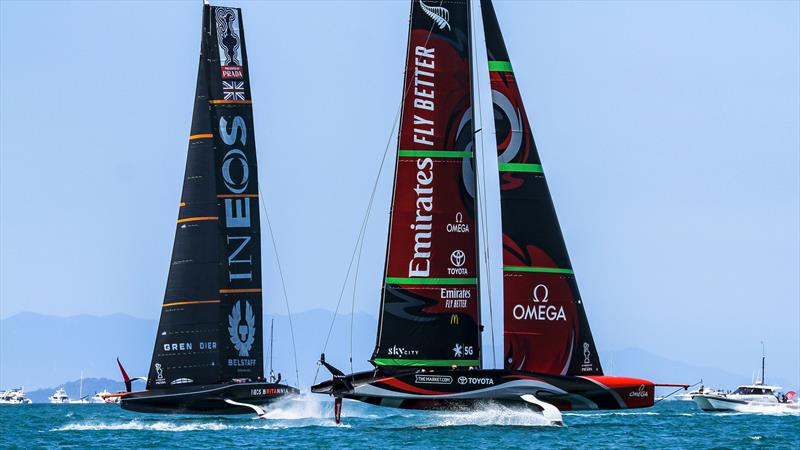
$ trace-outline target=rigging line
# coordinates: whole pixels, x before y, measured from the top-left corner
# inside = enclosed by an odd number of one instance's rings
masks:
[[[680,387],[675,390],[662,398],[654,402],[654,405],[666,399],[683,389],[687,391],[692,388],[703,382],[702,378],[701,380],[694,384],[690,386],[686,387]]]
[[[301,385],[300,383],[299,366],[297,360],[297,351],[291,311],[289,304],[285,280],[283,274],[275,238],[269,217],[263,197],[260,192],[260,185],[259,188],[259,199],[264,215],[275,255],[277,265],[287,312],[291,337],[297,384],[298,389]]]
[[[335,322],[352,269],[356,256],[360,254],[360,245],[363,245],[363,240],[366,228],[381,174],[385,165],[386,158],[390,147],[396,124],[398,122],[400,113],[402,109],[402,101],[397,111],[391,131],[372,189],[369,201],[364,216],[350,260],[331,323],[326,338],[322,353],[325,353]],[[318,364],[314,379],[314,385],[316,381],[319,371],[319,366]],[[351,334],[351,359],[352,357],[352,332]]]
[[[333,328],[354,261],[358,254],[358,261],[356,265],[356,276],[354,277],[353,296],[351,310],[354,309],[356,283],[358,269],[360,265],[360,256],[367,225],[382,171],[385,165],[386,159],[393,137],[395,137],[395,127],[398,127],[398,141],[399,139],[399,126],[400,118],[403,108],[403,102],[411,88],[410,83],[405,89],[399,103],[393,123],[375,180],[359,234],[351,257],[337,304],[326,338],[322,353],[325,354]],[[350,338],[351,342],[350,351],[350,361],[352,370],[352,342],[353,316],[351,312],[351,321]],[[432,23],[425,40],[424,45],[427,45],[434,29],[435,23]],[[403,83],[406,84],[407,80],[407,64],[408,54],[406,54],[406,66],[403,72]],[[313,383],[315,385],[321,364],[318,364]],[[409,16],[409,34],[411,28],[412,18],[413,17]],[[391,219],[389,226],[391,230]]]
[[[478,182],[477,185],[479,195],[482,199],[479,206],[479,213],[482,217],[484,226],[481,227],[484,238],[484,247],[485,273],[488,295],[488,299],[490,322],[490,331],[492,347],[493,368],[497,369],[494,321],[493,313],[492,288],[489,248],[488,219],[486,189],[486,184],[485,149],[483,135],[481,133],[481,177],[476,177]],[[483,121],[480,82],[480,72],[476,71],[477,80],[475,92],[477,96],[477,101],[476,105],[479,118],[480,126],[475,134],[483,130]],[[473,61],[477,62],[478,55],[477,36],[473,31],[473,51],[475,54]],[[484,31],[484,47],[485,45],[485,33]],[[477,156],[477,145],[475,149]]]

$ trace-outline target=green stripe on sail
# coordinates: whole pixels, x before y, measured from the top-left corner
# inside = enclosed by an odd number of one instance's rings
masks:
[[[504,172],[528,172],[543,173],[542,165],[538,164],[518,163],[498,163],[499,171]]]
[[[469,151],[455,151],[433,150],[399,150],[399,157],[432,157],[455,158],[469,158],[473,157],[473,152]]]
[[[575,272],[571,269],[558,268],[544,267],[538,267],[516,266],[504,266],[503,269],[504,271],[515,272],[524,272],[547,273],[572,274]]]
[[[440,367],[445,367],[456,366],[467,367],[480,366],[480,360],[425,360],[403,359],[381,358],[377,358],[372,361],[375,365],[384,366],[418,366],[429,367],[433,366]]]
[[[386,277],[386,284],[411,285],[472,285],[477,284],[477,278],[412,278]]]
[[[489,67],[489,71],[502,72],[513,72],[510,61],[489,61],[488,63]]]

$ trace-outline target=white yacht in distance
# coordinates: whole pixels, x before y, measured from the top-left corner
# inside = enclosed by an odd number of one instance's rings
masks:
[[[723,393],[714,389],[702,386],[695,390],[675,395],[672,397],[676,400],[685,401],[692,401],[694,396],[703,394],[710,395],[719,395]]]
[[[23,388],[18,388],[16,389],[11,389],[4,391],[0,394],[0,404],[30,404],[33,402],[25,396]]]
[[[69,397],[64,389],[65,388],[59,388],[55,393],[48,398],[49,402],[55,404],[65,404],[70,403]]]
[[[692,396],[692,400],[704,411],[766,412],[800,412],[800,405],[794,399],[796,392],[789,392],[784,395],[780,393],[781,387],[766,385],[764,379],[765,358],[762,343],[762,361],[761,380],[750,385],[741,385],[733,393],[706,392]]]
[[[91,397],[91,403],[106,404],[114,404],[119,402],[119,396],[112,396],[113,394],[104,389],[103,391],[97,393]]]
[[[78,399],[74,400],[69,400],[70,405],[71,404],[89,404],[90,402],[83,394],[83,371],[81,371],[80,382],[79,392],[79,396]]]

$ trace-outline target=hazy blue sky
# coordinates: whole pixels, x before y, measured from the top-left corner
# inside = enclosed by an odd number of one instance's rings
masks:
[[[637,346],[669,357],[749,373],[758,365],[761,338],[767,341],[771,372],[800,380],[800,8],[798,2],[497,2],[496,8],[531,121],[598,346],[603,349]],[[61,315],[124,312],[140,317],[157,318],[164,290],[185,161],[199,48],[201,11],[200,2],[1,2],[0,211],[0,317],[28,311]],[[407,33],[407,1],[227,2],[244,8],[262,185],[294,310],[333,309],[399,101]],[[391,179],[383,176],[367,237],[355,308],[375,315],[379,299]],[[264,240],[264,284],[270,312],[284,312],[270,241]],[[306,345],[319,345],[320,336],[305,336]]]

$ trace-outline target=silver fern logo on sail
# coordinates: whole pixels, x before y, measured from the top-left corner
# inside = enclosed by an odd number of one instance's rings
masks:
[[[441,29],[448,28],[446,29],[451,29],[449,23],[449,12],[446,8],[439,6],[429,6],[425,4],[422,0],[419,1],[420,6],[425,14],[429,16],[439,27]]]
[[[251,304],[245,300],[245,324],[241,324],[242,320],[240,302],[236,301],[228,318],[229,326],[228,328],[230,339],[241,357],[245,357],[249,356],[249,352],[254,342],[255,326],[255,318]]]

